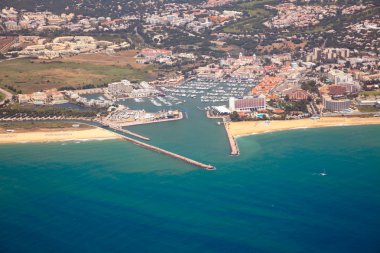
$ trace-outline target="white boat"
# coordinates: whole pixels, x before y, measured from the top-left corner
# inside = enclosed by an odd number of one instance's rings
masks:
[[[321,176],[327,176],[326,170],[324,168],[324,171],[318,174]]]
[[[151,100],[150,98],[151,103],[155,105],[156,106],[162,106],[162,104],[161,104],[152,98]]]

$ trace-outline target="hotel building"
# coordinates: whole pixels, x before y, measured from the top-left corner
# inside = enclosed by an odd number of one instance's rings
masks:
[[[237,99],[233,97],[232,96],[229,100],[229,108],[231,112],[236,111],[240,112],[241,111],[255,111],[263,109],[267,108],[266,107],[266,99],[264,95],[258,95],[260,96],[250,97],[246,97],[241,99]]]
[[[351,102],[351,101],[347,99],[338,100],[334,100],[330,97],[328,96],[324,96],[322,97],[323,105],[324,109],[325,109],[332,112],[337,111],[342,111],[350,108]]]

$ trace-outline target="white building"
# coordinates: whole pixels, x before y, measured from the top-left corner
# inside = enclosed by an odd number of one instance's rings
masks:
[[[335,100],[333,99],[329,96],[323,96],[322,99],[324,109],[325,109],[331,112],[339,111],[343,111],[349,109],[351,104],[351,100],[347,99]]]
[[[328,74],[329,79],[335,84],[347,83],[351,83],[353,82],[353,78],[351,74],[345,73],[343,71],[335,69],[332,69]]]
[[[127,93],[131,93],[133,90],[133,85],[127,80],[122,80],[121,82],[117,82],[108,84],[108,89],[111,94],[115,95],[119,95]]]

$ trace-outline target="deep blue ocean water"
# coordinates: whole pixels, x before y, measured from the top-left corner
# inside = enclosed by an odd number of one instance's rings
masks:
[[[120,140],[106,141],[0,145],[0,252],[204,252],[332,252],[337,253],[380,252],[380,126],[337,127],[318,129],[295,130],[244,137],[238,140],[242,154],[238,157],[230,157],[224,129],[212,120],[202,120],[204,113],[189,110],[189,118],[181,121],[133,127],[132,130],[152,138],[152,143],[200,161],[213,164],[217,167],[217,171],[205,171]],[[327,176],[319,176],[321,171],[326,171]]]

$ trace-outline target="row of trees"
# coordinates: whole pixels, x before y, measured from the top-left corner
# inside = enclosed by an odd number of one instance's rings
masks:
[[[13,92],[18,94],[22,94],[22,90],[18,89],[11,85],[5,84],[7,85],[4,85],[5,88]]]
[[[306,81],[302,82],[301,87],[303,90],[318,94],[319,92],[318,86],[315,80],[308,80],[310,81]]]
[[[66,117],[78,117],[76,118],[85,117],[94,117],[96,116],[98,112],[97,111],[83,110],[68,109],[60,108],[30,108],[14,107],[12,108],[4,108],[0,109],[0,116],[1,118],[10,117],[17,117],[21,116],[26,117],[52,117],[56,116],[61,117],[61,116]]]
[[[65,86],[58,88],[59,91],[68,90],[74,90],[87,89],[91,89],[98,88],[107,87],[108,84],[107,83],[103,83],[103,84],[96,85],[92,84],[88,84],[81,86],[77,87],[69,86]]]

